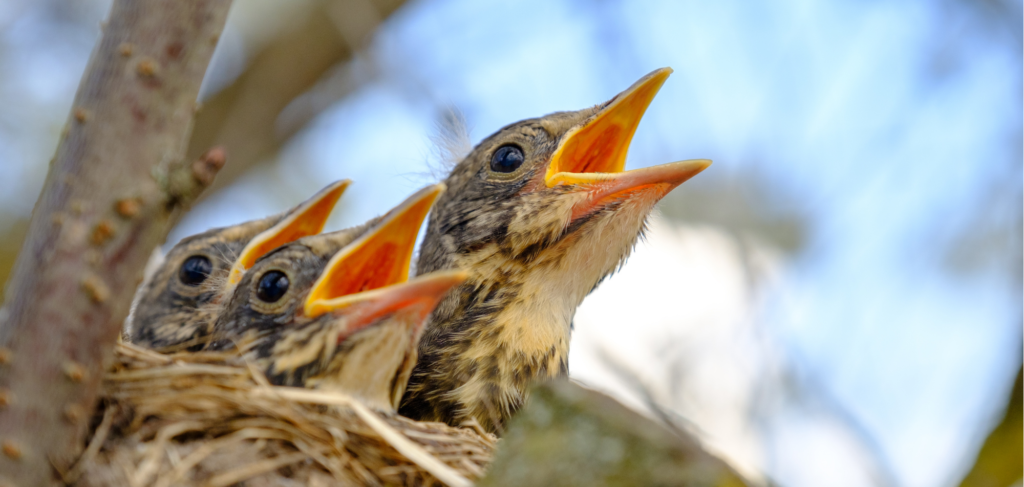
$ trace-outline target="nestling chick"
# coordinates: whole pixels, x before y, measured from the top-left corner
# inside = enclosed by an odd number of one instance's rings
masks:
[[[139,292],[128,328],[133,343],[155,348],[171,347],[191,342],[201,335],[206,334],[216,317],[216,304],[232,284],[237,283],[243,272],[261,256],[277,247],[302,237],[319,233],[338,200],[349,184],[349,179],[332,183],[307,200],[285,213],[228,227],[214,229],[183,239],[170,250],[161,266]]]
[[[382,409],[395,409],[416,360],[416,350],[423,321],[447,291],[466,277],[462,272],[439,273],[407,282],[412,254],[419,227],[444,185],[437,185],[423,189],[384,216],[354,229],[303,238],[279,248],[260,259],[242,278],[214,327],[212,349],[239,348],[262,368],[273,384],[344,391]]]
[[[459,268],[471,274],[464,284],[452,291],[432,314],[420,345],[420,357],[399,412],[413,419],[447,422],[454,425],[473,417],[488,429],[497,432],[523,401],[527,385],[532,380],[566,375],[572,319],[579,304],[605,277],[624,262],[644,228],[645,220],[658,200],[680,184],[705,169],[711,161],[692,160],[624,172],[627,149],[641,117],[672,70],[666,68],[652,72],[605,104],[574,112],[561,112],[509,125],[483,141],[455,167],[445,182],[449,189],[433,210],[416,269],[423,273]]]

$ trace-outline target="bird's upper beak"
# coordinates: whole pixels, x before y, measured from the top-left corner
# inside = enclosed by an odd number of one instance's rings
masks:
[[[634,133],[647,108],[672,71],[670,68],[661,68],[645,76],[610,101],[586,121],[565,134],[552,157],[543,181],[548,188],[560,185],[578,185],[580,189],[591,192],[590,198],[573,210],[573,218],[585,213],[609,196],[659,185],[663,195],[711,165],[710,160],[689,160],[624,172],[626,155]]]
[[[348,296],[404,282],[408,279],[411,260],[418,231],[430,208],[446,187],[442,184],[437,184],[419,191],[390,212],[379,222],[360,237],[334,255],[310,291],[304,305],[305,316],[314,317],[349,305],[338,305]]]
[[[292,210],[277,224],[253,238],[241,252],[232,267],[229,277],[229,285],[233,286],[240,281],[245,271],[251,267],[259,258],[278,247],[303,237],[318,234],[322,231],[326,221],[342,194],[352,181],[341,180],[330,184]]]

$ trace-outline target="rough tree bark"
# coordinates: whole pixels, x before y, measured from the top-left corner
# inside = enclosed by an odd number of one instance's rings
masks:
[[[115,0],[104,32],[81,81],[64,136],[60,142],[7,290],[6,307],[0,322],[0,485],[42,485],[54,482],[76,457],[87,429],[104,366],[111,353],[145,263],[153,248],[163,241],[174,218],[212,179],[223,162],[223,152],[213,152],[194,162],[182,159],[189,139],[198,90],[226,18],[231,0]]]

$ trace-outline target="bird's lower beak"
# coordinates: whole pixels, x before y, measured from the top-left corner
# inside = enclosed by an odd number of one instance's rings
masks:
[[[407,321],[417,328],[421,326],[429,315],[450,289],[459,285],[467,279],[468,273],[464,271],[439,271],[415,278],[409,281],[372,290],[318,302],[318,310],[322,312],[345,312],[348,319],[345,336],[376,322],[382,317],[394,314],[402,314]]]
[[[305,302],[304,311],[306,316],[314,317],[335,309],[333,302],[339,298],[403,282],[408,279],[411,260],[418,231],[430,208],[446,187],[442,184],[437,184],[419,191],[390,212],[376,225],[359,238],[334,255],[312,288]]]
[[[664,190],[662,196],[710,165],[709,160],[690,160],[630,171],[624,171],[626,155],[634,133],[647,108],[673,70],[664,67],[647,75],[610,101],[585,123],[565,135],[552,157],[544,179],[546,187],[575,186],[590,193],[588,199],[574,207],[573,218],[587,213],[604,199],[615,195],[656,186]]]
[[[259,234],[251,240],[241,252],[232,267],[229,277],[229,285],[237,284],[246,270],[250,268],[260,257],[280,246],[306,236],[319,234],[340,197],[351,182],[350,180],[341,180],[330,184],[292,210],[279,222],[269,229]]]
[[[589,213],[604,202],[625,194],[642,191],[656,191],[659,199],[678,186],[710,166],[711,160],[697,159],[677,162],[617,173],[594,173],[578,174],[573,184],[580,185],[580,191],[585,191],[587,197],[573,206],[571,219],[574,220]]]

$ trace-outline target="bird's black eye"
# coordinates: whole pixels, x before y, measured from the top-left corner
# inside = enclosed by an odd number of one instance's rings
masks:
[[[490,164],[491,171],[501,173],[509,173],[513,172],[523,164],[525,157],[521,148],[515,145],[505,145],[500,147],[493,153]]]
[[[288,277],[282,272],[274,270],[263,275],[259,282],[257,290],[257,297],[264,302],[271,303],[278,301],[287,293],[290,283]]]
[[[212,271],[212,263],[206,256],[191,256],[184,262],[179,270],[179,280],[184,284],[188,286],[197,286],[206,280]]]

